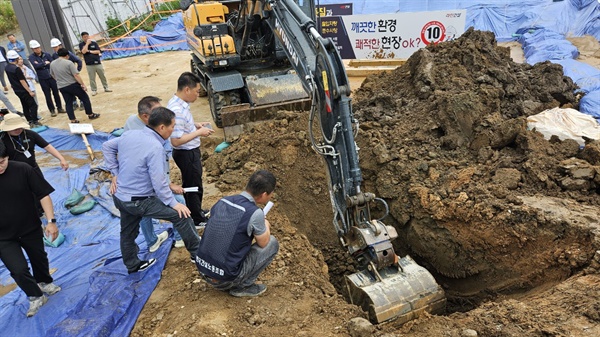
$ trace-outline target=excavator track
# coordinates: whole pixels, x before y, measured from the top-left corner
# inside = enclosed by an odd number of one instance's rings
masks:
[[[207,85],[207,93],[209,100],[210,108],[213,119],[218,127],[223,128],[222,111],[224,107],[238,105],[241,103],[241,99],[240,94],[238,90],[232,90],[225,92],[218,92],[214,91],[210,80]]]

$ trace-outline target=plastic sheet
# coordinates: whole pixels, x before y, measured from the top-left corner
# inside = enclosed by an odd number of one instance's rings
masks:
[[[162,20],[157,24],[152,32],[148,32],[143,30],[138,30],[134,32],[129,36],[123,38],[111,44],[109,48],[105,48],[103,54],[103,59],[119,58],[171,50],[189,50],[186,38],[186,32],[183,24],[182,13],[180,12]]]
[[[580,146],[585,146],[585,141],[583,137],[596,140],[600,140],[600,127],[595,119],[574,109],[570,109],[553,108],[527,118],[528,129],[534,129],[544,135],[544,139],[549,139],[554,135],[558,137],[562,140],[568,139],[572,139],[578,142]]]
[[[320,5],[343,3],[353,3],[353,14],[372,14],[402,12],[414,12],[459,9],[467,9],[466,27],[494,32],[498,41],[507,41],[516,39],[513,35],[518,29],[526,27],[539,26],[547,28],[564,35],[569,34],[574,36],[593,35],[600,41],[600,3],[596,0],[568,0],[555,2],[550,0],[541,1],[537,0],[477,0],[473,1],[455,0],[380,0],[375,7],[372,1],[364,0],[319,0]]]
[[[157,263],[145,272],[128,275],[120,254],[119,241],[120,226],[118,217],[101,205],[113,206],[105,182],[94,182],[95,176],[90,177],[90,164],[67,170],[42,167],[43,174],[56,190],[51,194],[59,229],[65,236],[65,241],[57,248],[46,247],[54,282],[62,287],[62,291],[49,297],[48,301],[35,316],[27,319],[25,314],[29,306],[26,295],[18,287],[0,298],[0,330],[3,336],[127,336],[133,327],[145,303],[160,279],[172,243],[171,238],[154,253],[148,253],[147,246],[141,233],[136,240],[140,247],[140,258],[157,258]],[[74,188],[87,195],[90,191],[87,186],[104,192],[91,196],[100,203],[89,212],[72,216],[63,204]],[[86,155],[80,135],[71,135],[68,131],[50,128],[42,133],[43,137],[61,150],[75,151],[79,148],[85,159]],[[4,265],[0,261],[0,284],[6,286],[15,284]],[[103,140],[108,138],[108,134],[98,133],[88,137],[94,149],[99,149]],[[170,228],[170,224],[162,223],[154,229],[160,231]]]

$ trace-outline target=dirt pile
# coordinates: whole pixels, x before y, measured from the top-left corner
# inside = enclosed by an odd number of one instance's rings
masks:
[[[595,221],[599,198],[600,174],[597,144],[591,144],[582,151],[574,141],[544,140],[541,135],[526,129],[525,117],[553,107],[576,107],[575,86],[558,65],[544,63],[533,66],[512,63],[508,49],[497,47],[493,34],[470,30],[455,41],[426,48],[413,55],[405,65],[391,72],[369,77],[355,93],[354,109],[361,131],[357,138],[366,191],[374,192],[389,203],[392,215],[385,220],[399,229],[398,252],[410,254],[434,273],[449,295],[452,310],[469,310],[483,298],[531,289],[545,282],[563,280],[586,267],[590,273],[596,270],[589,267],[599,246],[588,224]],[[205,166],[208,175],[219,181],[217,186],[225,191],[241,184],[256,167],[272,170],[280,180],[276,203],[292,224],[307,236],[326,256],[334,284],[340,274],[353,271],[353,264],[336,248],[324,164],[310,148],[305,115],[281,111],[275,120],[258,125],[221,154],[206,159]]]

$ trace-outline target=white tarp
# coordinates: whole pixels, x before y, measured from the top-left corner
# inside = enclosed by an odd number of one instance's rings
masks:
[[[574,109],[569,108],[565,109],[559,108],[553,108],[527,118],[528,129],[537,131],[543,134],[546,139],[550,139],[552,135],[558,136],[560,140],[571,139],[577,141],[581,146],[585,145],[584,137],[596,140],[600,140],[600,127],[598,123],[592,116],[584,114]]]

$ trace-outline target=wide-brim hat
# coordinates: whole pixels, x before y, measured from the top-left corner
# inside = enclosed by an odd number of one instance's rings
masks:
[[[15,130],[21,128],[26,129],[30,129],[29,123],[26,120],[26,119],[14,113],[9,113],[4,116],[4,120],[0,124],[0,130],[5,132]]]

